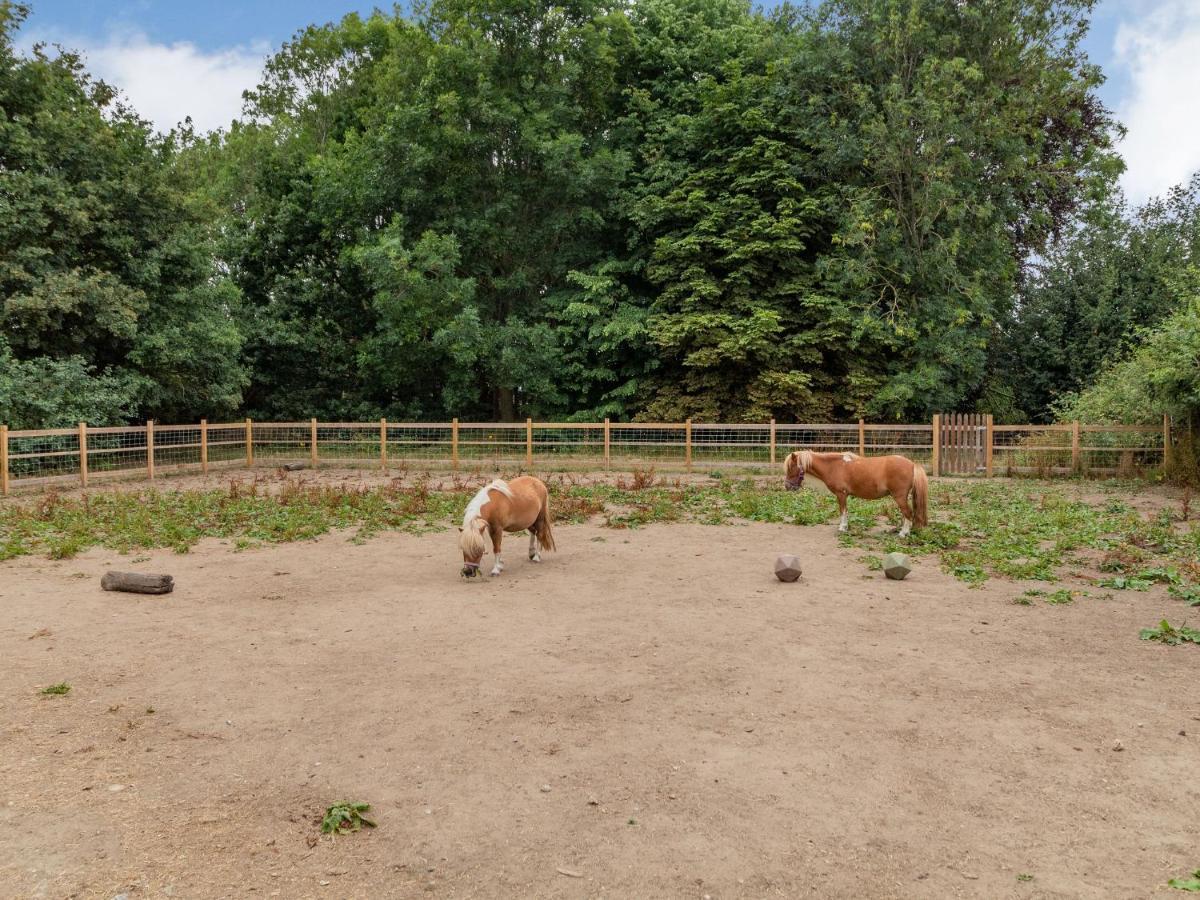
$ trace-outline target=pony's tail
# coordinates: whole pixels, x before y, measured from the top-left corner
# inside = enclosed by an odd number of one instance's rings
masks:
[[[929,491],[928,478],[924,467],[920,464],[914,464],[912,492],[912,506],[914,518],[913,522],[914,527],[922,528],[928,525],[928,497]]]
[[[552,530],[552,517],[549,502],[549,496],[547,496],[540,516],[535,524],[535,532],[539,543],[542,549],[554,551],[556,547]]]

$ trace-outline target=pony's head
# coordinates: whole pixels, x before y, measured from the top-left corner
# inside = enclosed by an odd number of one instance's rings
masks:
[[[785,485],[788,490],[797,490],[802,486],[806,470],[811,463],[812,455],[811,451],[803,450],[794,451],[787,456],[784,462],[785,480]]]
[[[463,555],[463,567],[461,571],[462,576],[470,578],[479,574],[481,560],[486,550],[486,546],[483,535],[488,526],[486,520],[481,517],[476,517],[466,526],[460,530],[460,545]]]

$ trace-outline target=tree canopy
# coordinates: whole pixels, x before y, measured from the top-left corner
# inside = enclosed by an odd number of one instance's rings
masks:
[[[221,132],[156,134],[68,49],[14,49],[26,7],[0,2],[0,419],[14,425],[248,414],[260,418],[514,419],[518,417],[749,420],[923,419],[936,410],[976,409],[1010,417],[1050,418],[1156,324],[1180,314],[1200,233],[1196,185],[1131,211],[1117,192],[1119,126],[1095,95],[1103,76],[1082,51],[1092,0],[1007,0],[955,5],[932,0],[834,0],[761,12],[745,0],[432,0],[411,12],[351,17],[301,30],[268,61],[240,119]]]

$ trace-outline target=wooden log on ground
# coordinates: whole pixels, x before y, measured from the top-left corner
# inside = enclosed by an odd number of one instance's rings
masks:
[[[172,575],[143,573],[115,572],[108,572],[102,577],[101,586],[103,590],[130,592],[148,594],[165,594],[173,591],[174,584]]]
[[[303,470],[308,468],[308,463],[289,463],[283,465],[281,468],[285,471],[290,472]]]

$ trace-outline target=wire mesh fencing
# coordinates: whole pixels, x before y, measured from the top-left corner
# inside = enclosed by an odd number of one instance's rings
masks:
[[[76,428],[11,431],[0,425],[0,491],[7,493],[11,485],[89,483],[90,479],[119,476],[154,478],[167,473],[205,473],[220,467],[270,467],[288,464],[399,467],[511,472],[646,468],[697,473],[732,468],[759,475],[780,463],[790,451],[853,452],[865,455],[902,454],[940,474],[959,472],[1002,475],[1084,473],[1130,475],[1163,465],[1169,448],[1169,429],[1145,426],[993,425],[989,417],[978,417],[980,438],[967,447],[957,426],[945,427],[937,416],[931,424],[826,423],[822,424],[761,423],[469,422],[396,423],[381,419],[376,422],[237,422],[92,428],[83,424]],[[975,454],[964,467],[955,462],[962,454]]]

